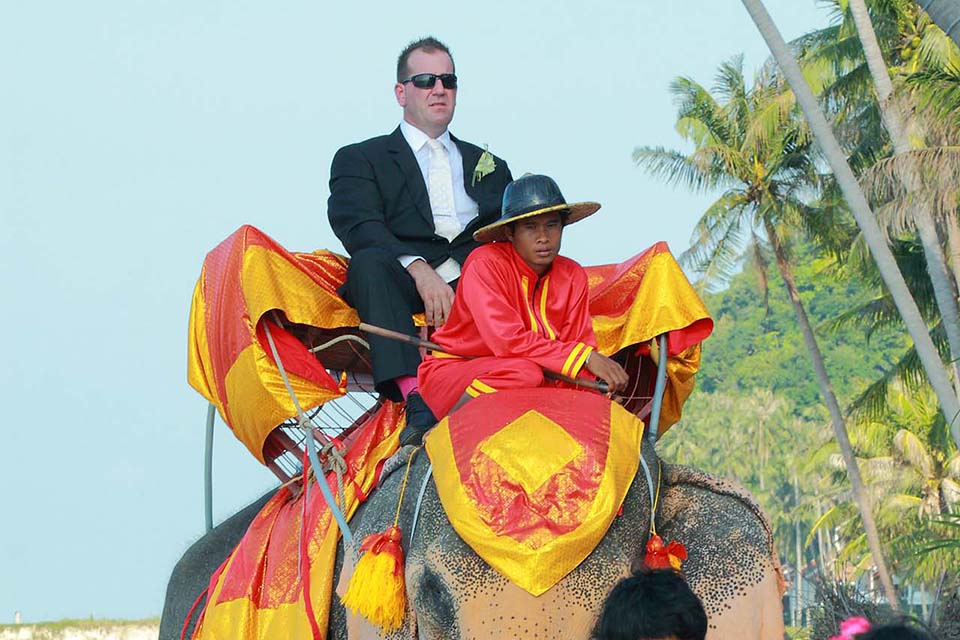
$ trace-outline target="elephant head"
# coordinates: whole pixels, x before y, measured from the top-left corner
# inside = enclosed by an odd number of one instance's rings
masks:
[[[392,639],[547,638],[588,639],[609,590],[641,559],[650,529],[651,495],[657,495],[657,530],[664,539],[677,539],[686,546],[690,555],[683,568],[691,587],[703,602],[709,618],[708,638],[782,639],[783,624],[780,598],[783,586],[767,520],[744,489],[692,469],[660,464],[651,446],[642,452],[651,481],[641,467],[606,535],[587,557],[549,590],[535,597],[487,565],[450,525],[429,470],[427,455],[416,455],[411,463],[406,490],[401,493],[404,473],[392,473],[357,511],[350,524],[357,539],[384,529],[400,504],[400,524],[404,537],[407,608],[403,626],[389,635],[346,611],[335,597],[330,612],[328,638],[345,639],[388,638]],[[209,579],[212,558],[224,559],[235,543],[236,535],[252,519],[255,509],[248,509],[243,517],[235,516],[196,543],[177,566],[171,579],[161,624],[160,640],[178,639],[186,613]],[[354,554],[343,552],[342,544],[337,554],[333,585],[341,595],[352,572]]]

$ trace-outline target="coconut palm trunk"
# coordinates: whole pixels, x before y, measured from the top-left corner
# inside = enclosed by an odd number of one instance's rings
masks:
[[[925,256],[927,268],[950,350],[955,392],[960,381],[957,367],[960,362],[960,313],[935,220],[928,203],[922,200],[915,200],[911,212]],[[864,0],[849,0],[849,7],[863,47],[866,59],[877,93],[883,121],[891,139],[895,154],[902,155],[910,153],[910,144],[906,129],[906,120],[896,101],[892,100],[893,90],[892,82]],[[899,178],[910,194],[916,194],[919,190],[919,177],[913,172],[904,168],[899,173]]]
[[[793,480],[794,498],[795,502],[794,507],[795,511],[794,516],[795,540],[795,559],[797,570],[795,580],[795,619],[794,626],[800,626],[804,623],[802,621],[803,573],[803,568],[804,564],[802,550],[800,506],[799,481],[795,471]]]
[[[960,0],[918,0],[917,5],[922,9],[927,12],[931,19],[960,47]]]
[[[773,248],[778,268],[786,286],[807,349],[811,358],[817,380],[831,419],[832,426],[844,460],[853,495],[860,513],[872,558],[877,568],[886,597],[894,609],[901,610],[883,553],[877,528],[873,515],[871,502],[866,492],[848,434],[842,413],[824,364],[822,354],[800,296],[782,243],[772,224],[768,221],[765,225],[768,238]]]
[[[879,271],[912,338],[919,357],[930,382],[936,393],[954,440],[960,445],[960,403],[914,299],[910,293],[893,255],[839,144],[830,128],[792,53],[760,0],[742,0],[773,54],[792,89],[809,123],[816,139],[833,170],[838,183],[873,256]]]
[[[960,290],[960,223],[956,215],[948,215],[946,223],[946,227],[948,240],[948,244],[950,248],[951,264],[956,285],[958,290]]]

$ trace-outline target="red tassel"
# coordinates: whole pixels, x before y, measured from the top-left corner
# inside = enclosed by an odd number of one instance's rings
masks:
[[[651,569],[672,569],[680,572],[683,561],[687,559],[687,552],[683,544],[676,541],[671,541],[665,546],[662,539],[659,535],[653,534],[649,539],[646,545],[646,553],[644,559],[644,564]]]

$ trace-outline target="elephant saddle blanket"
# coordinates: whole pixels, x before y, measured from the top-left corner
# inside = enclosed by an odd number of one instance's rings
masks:
[[[508,390],[477,397],[441,421],[425,438],[437,491],[450,523],[461,537],[483,559],[504,576],[536,597],[549,589],[587,557],[604,536],[618,512],[638,470],[644,423],[625,409],[596,393],[568,389],[544,387]]]
[[[297,414],[290,389],[303,407],[315,407],[346,394],[346,389],[328,374],[330,354],[317,356],[279,324],[335,332],[359,326],[359,317],[336,292],[345,279],[348,259],[331,252],[296,253],[288,251],[260,230],[245,224],[208,253],[194,290],[188,334],[188,382],[211,403],[252,455],[265,465],[264,444],[277,425]],[[665,390],[659,426],[661,434],[679,419],[683,402],[692,390],[700,359],[700,344],[713,330],[713,321],[664,242],[659,242],[623,263],[586,267],[589,289],[589,308],[599,351],[607,356],[629,349],[645,355],[646,343],[658,335],[667,334],[668,356]],[[416,315],[414,323],[423,326],[423,314]],[[284,381],[277,359],[289,375]]]
[[[308,638],[322,640],[327,637],[328,619],[332,601],[335,560],[340,531],[319,489],[295,491],[285,485],[264,506],[250,525],[242,540],[212,577],[207,590],[207,602],[192,640],[270,640],[284,638]],[[404,421],[400,405],[387,401],[365,425],[345,455],[346,469],[343,488],[343,511],[349,518],[376,487],[383,461],[396,451]],[[334,495],[338,492],[336,477],[331,472],[325,479]]]

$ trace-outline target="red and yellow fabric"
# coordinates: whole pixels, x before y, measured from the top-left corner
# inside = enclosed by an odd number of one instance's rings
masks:
[[[485,561],[511,581],[536,596],[549,589],[590,554],[608,530],[637,472],[644,424],[637,417],[599,394],[578,393],[570,390],[542,387],[534,389],[505,391],[476,398],[439,423],[425,438],[439,497],[454,529]]]
[[[345,278],[347,259],[331,252],[291,253],[254,227],[244,225],[207,255],[194,292],[189,324],[188,382],[217,408],[223,420],[261,463],[264,438],[280,423],[296,414],[270,351],[263,326],[276,308],[291,322],[325,328],[354,327],[360,323],[356,313],[335,292]],[[645,252],[621,264],[585,268],[589,286],[589,305],[597,347],[607,356],[667,332],[669,354],[667,382],[660,432],[679,419],[682,403],[693,389],[693,376],[700,364],[700,342],[712,331],[712,320],[664,243],[658,243]],[[271,331],[295,392],[303,407],[317,406],[343,393],[321,364],[294,337],[272,323]],[[535,279],[528,279],[529,303],[526,321],[542,335],[558,334],[550,282],[537,290]],[[569,349],[553,368],[577,373],[585,358],[582,351],[569,363]],[[423,326],[421,313],[414,321]]]
[[[292,254],[253,226],[243,226],[207,254],[194,293],[189,325],[188,382],[217,408],[224,421],[257,459],[263,464],[262,448],[265,438],[276,426],[296,413],[267,343],[263,323],[271,310],[280,310],[288,321],[325,328],[356,326],[359,322],[355,311],[344,303],[335,292],[346,276],[346,258],[325,251],[309,254]],[[316,406],[343,394],[321,364],[298,340],[274,323],[270,327],[292,386],[302,406]]]
[[[208,593],[208,603],[193,638],[197,640],[261,640],[281,638],[326,638],[336,550],[340,532],[319,490],[314,485],[308,496],[304,491],[294,496],[288,488],[282,488],[264,507],[251,524],[242,541],[212,578]],[[388,402],[366,424],[345,455],[348,468],[344,484],[345,515],[349,518],[376,485],[380,463],[396,451],[403,422],[398,405]],[[325,480],[336,496],[338,483],[331,473]]]
[[[620,264],[586,267],[590,290],[590,310],[599,350],[608,356],[632,345],[640,345],[639,352],[649,353],[648,342],[666,332],[668,353],[666,385],[659,427],[660,435],[680,419],[682,405],[694,388],[694,376],[699,367],[701,355],[701,343],[713,331],[713,322],[705,306],[670,252],[666,242],[658,242],[644,252]]]
[[[576,262],[563,257],[557,257],[548,273],[539,277],[516,252],[510,243],[486,244],[474,250],[466,260],[448,320],[431,338],[446,351],[464,357],[456,358],[428,356],[418,372],[420,392],[436,416],[445,416],[466,391],[472,395],[498,389],[497,378],[502,378],[504,366],[498,359],[524,359],[531,363],[529,379],[508,386],[537,386],[543,382],[543,375],[534,367],[543,367],[576,378],[596,345],[588,308],[589,296],[586,273]]]

